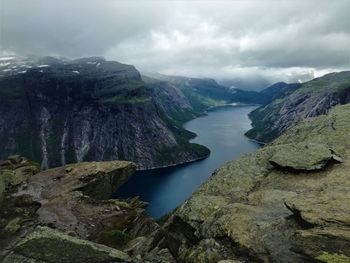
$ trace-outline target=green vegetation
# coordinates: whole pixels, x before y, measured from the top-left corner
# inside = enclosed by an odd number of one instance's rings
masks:
[[[132,239],[130,236],[123,232],[117,229],[114,229],[110,230],[106,230],[100,233],[99,240],[100,243],[107,245],[114,248],[123,248],[127,242],[128,242]]]
[[[349,263],[350,261],[350,257],[346,256],[342,254],[324,252],[315,259],[317,259],[323,262],[330,263]]]
[[[101,99],[100,100],[99,102],[103,104],[113,104],[111,105],[120,104],[128,104],[128,103],[132,104],[143,103],[147,102],[151,100],[151,98],[146,96],[134,97],[126,97],[121,95],[117,95],[117,96],[110,97]]]

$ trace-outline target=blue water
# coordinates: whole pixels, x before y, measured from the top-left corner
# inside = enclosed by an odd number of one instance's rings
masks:
[[[214,170],[229,161],[237,158],[243,154],[251,152],[260,147],[258,144],[247,139],[244,134],[250,127],[250,121],[248,118],[248,113],[257,107],[252,106],[225,106],[210,110],[207,115],[193,120],[185,124],[184,127],[189,130],[194,132],[198,135],[192,142],[204,145],[211,150],[210,156],[204,160],[180,166],[138,172],[116,192],[115,197],[124,198],[139,196],[141,200],[148,202],[149,204],[147,211],[152,217],[157,218],[171,211],[182,203],[204,182],[208,179]]]

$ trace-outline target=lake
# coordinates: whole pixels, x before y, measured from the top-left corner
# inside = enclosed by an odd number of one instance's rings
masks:
[[[181,204],[204,182],[209,178],[213,171],[229,161],[235,159],[244,154],[251,152],[260,147],[260,145],[247,139],[243,134],[251,127],[248,113],[257,107],[255,106],[224,106],[214,108],[208,111],[206,115],[188,122],[183,126],[188,130],[195,132],[198,136],[191,141],[193,142],[204,145],[211,150],[210,156],[206,159],[196,162],[178,166],[138,172],[116,192],[114,196],[118,198],[127,198],[139,196],[141,200],[150,203],[146,210],[151,217],[158,218],[174,209]]]

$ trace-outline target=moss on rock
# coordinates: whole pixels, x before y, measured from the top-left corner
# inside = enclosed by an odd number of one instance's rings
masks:
[[[88,263],[109,262],[131,262],[130,257],[124,252],[91,242],[67,235],[61,232],[45,227],[38,227],[35,232],[34,232],[18,243],[14,249],[14,253],[29,258],[36,259],[43,262],[77,263],[84,262]],[[4,260],[6,261],[10,262],[8,258]]]
[[[336,253],[334,254],[326,252],[324,252],[315,259],[317,259],[323,262],[330,263],[349,263],[350,261],[350,257],[348,257],[342,254],[338,254]]]

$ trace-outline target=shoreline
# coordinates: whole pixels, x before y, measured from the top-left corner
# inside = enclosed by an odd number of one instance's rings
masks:
[[[186,161],[167,165],[154,167],[145,169],[136,169],[136,172],[150,171],[154,170],[170,168],[197,162],[206,159],[210,156],[210,152],[207,156],[196,158]],[[202,116],[206,116],[208,111],[212,110],[216,108],[224,107],[231,106],[229,107],[254,106],[260,106],[260,104],[251,104],[235,103],[231,103],[229,104],[225,104],[213,106],[209,107],[208,109],[201,113],[201,115],[186,122],[186,123],[193,120],[201,117]],[[244,135],[248,140],[252,141],[261,145],[266,145],[266,143],[260,142],[256,140],[250,138],[245,135]],[[189,140],[189,142],[194,139],[199,135],[195,134],[195,136]],[[185,124],[183,122],[182,126]]]
[[[182,162],[172,164],[168,165],[160,166],[144,169],[136,169],[136,172],[149,171],[161,169],[172,168],[170,167],[175,167],[187,164],[194,163],[206,159],[210,156],[210,152],[209,154],[203,157],[194,158],[194,159]]]
[[[244,135],[247,139],[251,141],[259,144],[263,146],[265,146],[267,143],[260,141],[259,141],[255,139],[249,138],[248,136]]]

